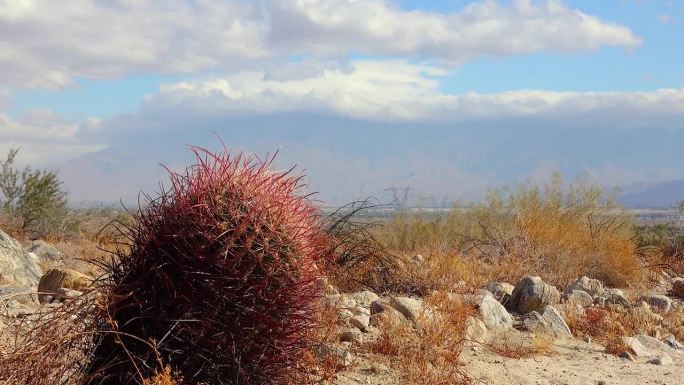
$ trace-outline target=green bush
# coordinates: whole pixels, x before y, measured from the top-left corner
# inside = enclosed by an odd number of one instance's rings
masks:
[[[27,165],[22,171],[15,166],[16,157],[19,152],[19,148],[11,148],[5,160],[0,162],[0,202],[3,213],[16,222],[21,230],[32,232],[38,235],[44,235],[54,232],[59,232],[64,225],[67,212],[67,194],[62,189],[62,183],[59,179],[57,173],[53,171],[35,169]]]

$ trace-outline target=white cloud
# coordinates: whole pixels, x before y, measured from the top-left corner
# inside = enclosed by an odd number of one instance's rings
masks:
[[[666,89],[638,92],[563,92],[539,90],[520,90],[488,94],[473,93],[451,94],[441,91],[438,77],[447,74],[437,67],[411,64],[403,61],[355,61],[341,69],[336,66],[328,66],[318,72],[292,78],[284,77],[271,77],[264,71],[247,71],[201,81],[185,82],[163,85],[159,93],[149,98],[146,107],[152,109],[184,108],[211,114],[239,114],[250,113],[265,114],[296,111],[313,112],[329,112],[350,117],[389,121],[460,121],[497,119],[510,117],[527,118],[571,119],[573,124],[596,123],[596,118],[606,123],[622,122],[632,126],[662,123],[684,118],[684,89]]]
[[[92,118],[80,123],[69,122],[48,110],[35,109],[27,112],[18,119],[14,119],[7,115],[0,113],[0,154],[4,154],[12,147],[20,147],[21,154],[20,159],[21,163],[44,164],[73,157],[100,150],[106,146],[84,140],[83,134],[97,129],[100,123],[98,119]]]
[[[188,73],[210,69],[247,67],[266,62],[281,62],[295,55],[341,58],[354,53],[408,56],[422,60],[433,60],[452,65],[484,55],[509,55],[550,50],[568,52],[591,50],[604,46],[636,46],[641,41],[627,28],[569,8],[557,0],[538,2],[519,0],[506,5],[490,0],[474,3],[460,11],[449,13],[404,10],[394,3],[383,0],[287,0],[231,1],[191,0],[173,2],[116,0],[111,1],[81,0],[62,2],[47,0],[0,0],[0,82],[22,87],[59,88],[77,78],[109,78],[138,73]]]

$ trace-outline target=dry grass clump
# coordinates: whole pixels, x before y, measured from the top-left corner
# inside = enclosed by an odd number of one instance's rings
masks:
[[[541,188],[521,186],[516,192],[491,192],[486,203],[466,210],[454,208],[448,216],[432,219],[422,214],[399,214],[378,232],[378,238],[391,250],[409,252],[436,253],[449,258],[479,259],[496,267],[487,273],[487,279],[498,273],[498,279],[514,282],[522,276],[531,274],[540,275],[547,282],[563,287],[573,279],[583,275],[599,279],[609,286],[623,287],[642,280],[644,270],[635,236],[632,217],[598,188],[582,182],[565,187],[557,174],[552,180]]]
[[[179,384],[171,373],[171,370],[167,365],[162,371],[147,379],[144,379],[142,385],[179,385]]]
[[[3,340],[10,340],[9,345],[4,346],[0,354],[0,383],[11,385],[49,385],[58,383],[71,384],[86,384],[88,379],[82,375],[88,364],[89,358],[96,346],[96,336],[100,333],[113,333],[114,329],[108,322],[102,297],[97,290],[90,290],[80,297],[66,300],[62,306],[55,308],[44,307],[36,314],[20,319],[20,324],[2,329]]]
[[[549,354],[553,353],[554,337],[550,335],[542,333],[535,333],[530,336],[517,335],[517,334],[502,333],[499,337],[492,340],[488,345],[489,349],[495,353],[503,357],[515,359],[520,359],[527,358],[539,355]]]
[[[394,317],[379,317],[381,336],[375,341],[370,343],[370,351],[390,357],[392,364],[401,375],[402,383],[411,385],[420,383],[440,385],[455,384],[468,384],[472,382],[464,372],[460,362],[460,356],[464,343],[465,320],[473,311],[469,305],[450,299],[447,293],[437,292],[425,299],[425,310],[414,324]]]
[[[606,353],[614,355],[620,355],[630,350],[623,338],[619,337],[615,337],[610,339],[605,343]]]
[[[589,337],[606,346],[607,351],[619,354],[627,350],[622,345],[622,337],[644,334],[655,336],[659,335],[664,336],[671,334],[678,339],[684,338],[684,309],[673,310],[664,316],[652,313],[646,305],[625,309],[618,306],[605,307],[593,306],[582,310],[578,309],[566,311],[566,322],[573,333],[577,338]]]

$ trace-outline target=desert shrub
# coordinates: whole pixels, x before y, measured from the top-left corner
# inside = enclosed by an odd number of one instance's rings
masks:
[[[358,218],[363,212],[377,207],[376,203],[371,200],[353,202],[340,208],[322,220],[320,226],[328,236],[331,258],[324,262],[324,268],[327,276],[331,283],[342,291],[351,292],[361,289],[369,288],[378,293],[385,293],[398,289],[396,282],[398,273],[404,270],[405,264],[398,256],[390,252],[375,236],[375,229],[379,224]]]
[[[504,334],[493,340],[487,345],[491,351],[503,357],[514,359],[520,359],[529,358],[538,355],[548,355],[552,353],[555,340],[553,336],[543,333],[534,333],[530,335],[510,334]]]
[[[640,249],[649,257],[648,259],[652,268],[661,269],[666,270],[675,275],[684,274],[684,228],[679,224],[670,223],[664,224],[645,225],[637,227],[637,242]]]
[[[13,148],[9,152],[5,160],[0,163],[0,191],[2,208],[5,214],[18,221],[18,227],[24,231],[29,231],[37,235],[42,236],[54,232],[62,231],[67,224],[65,220],[67,212],[66,206],[67,202],[66,193],[61,187],[62,183],[59,179],[57,173],[53,171],[34,169],[28,165],[22,170],[17,169],[14,165],[19,149]]]
[[[389,317],[378,318],[381,323],[379,339],[371,342],[369,348],[372,352],[388,356],[401,376],[401,384],[468,384],[472,381],[464,372],[459,358],[465,341],[464,334],[466,318],[473,313],[472,307],[459,301],[451,300],[446,292],[435,292],[425,300],[425,311],[416,321],[416,328],[407,321]]]
[[[409,215],[402,213],[391,220],[379,231],[377,237],[391,250],[426,254],[437,253],[451,258],[480,259],[489,265],[502,267],[498,279],[513,281],[524,275],[535,274],[558,286],[565,286],[574,278],[584,275],[599,279],[611,286],[625,286],[640,280],[644,271],[639,248],[636,242],[632,217],[599,188],[581,180],[574,185],[564,186],[561,175],[555,175],[545,186],[521,186],[515,191],[491,191],[486,202],[467,209],[454,208],[447,216],[429,220],[419,214]]]

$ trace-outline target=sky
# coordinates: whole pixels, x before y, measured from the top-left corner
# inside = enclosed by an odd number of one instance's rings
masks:
[[[492,187],[544,181],[556,170],[570,179],[585,176],[609,189],[684,178],[684,2],[647,0],[449,1],[332,0],[174,1],[108,0],[0,0],[0,155],[12,147],[20,147],[20,162],[59,171],[72,202],[135,200],[140,191],[152,192],[164,178],[164,168],[181,169],[193,160],[187,145],[221,148],[219,138],[232,150],[263,156],[278,151],[277,167],[296,166],[320,201],[334,205],[370,196],[388,200],[391,188],[409,186],[415,197],[436,201],[478,201]]]

